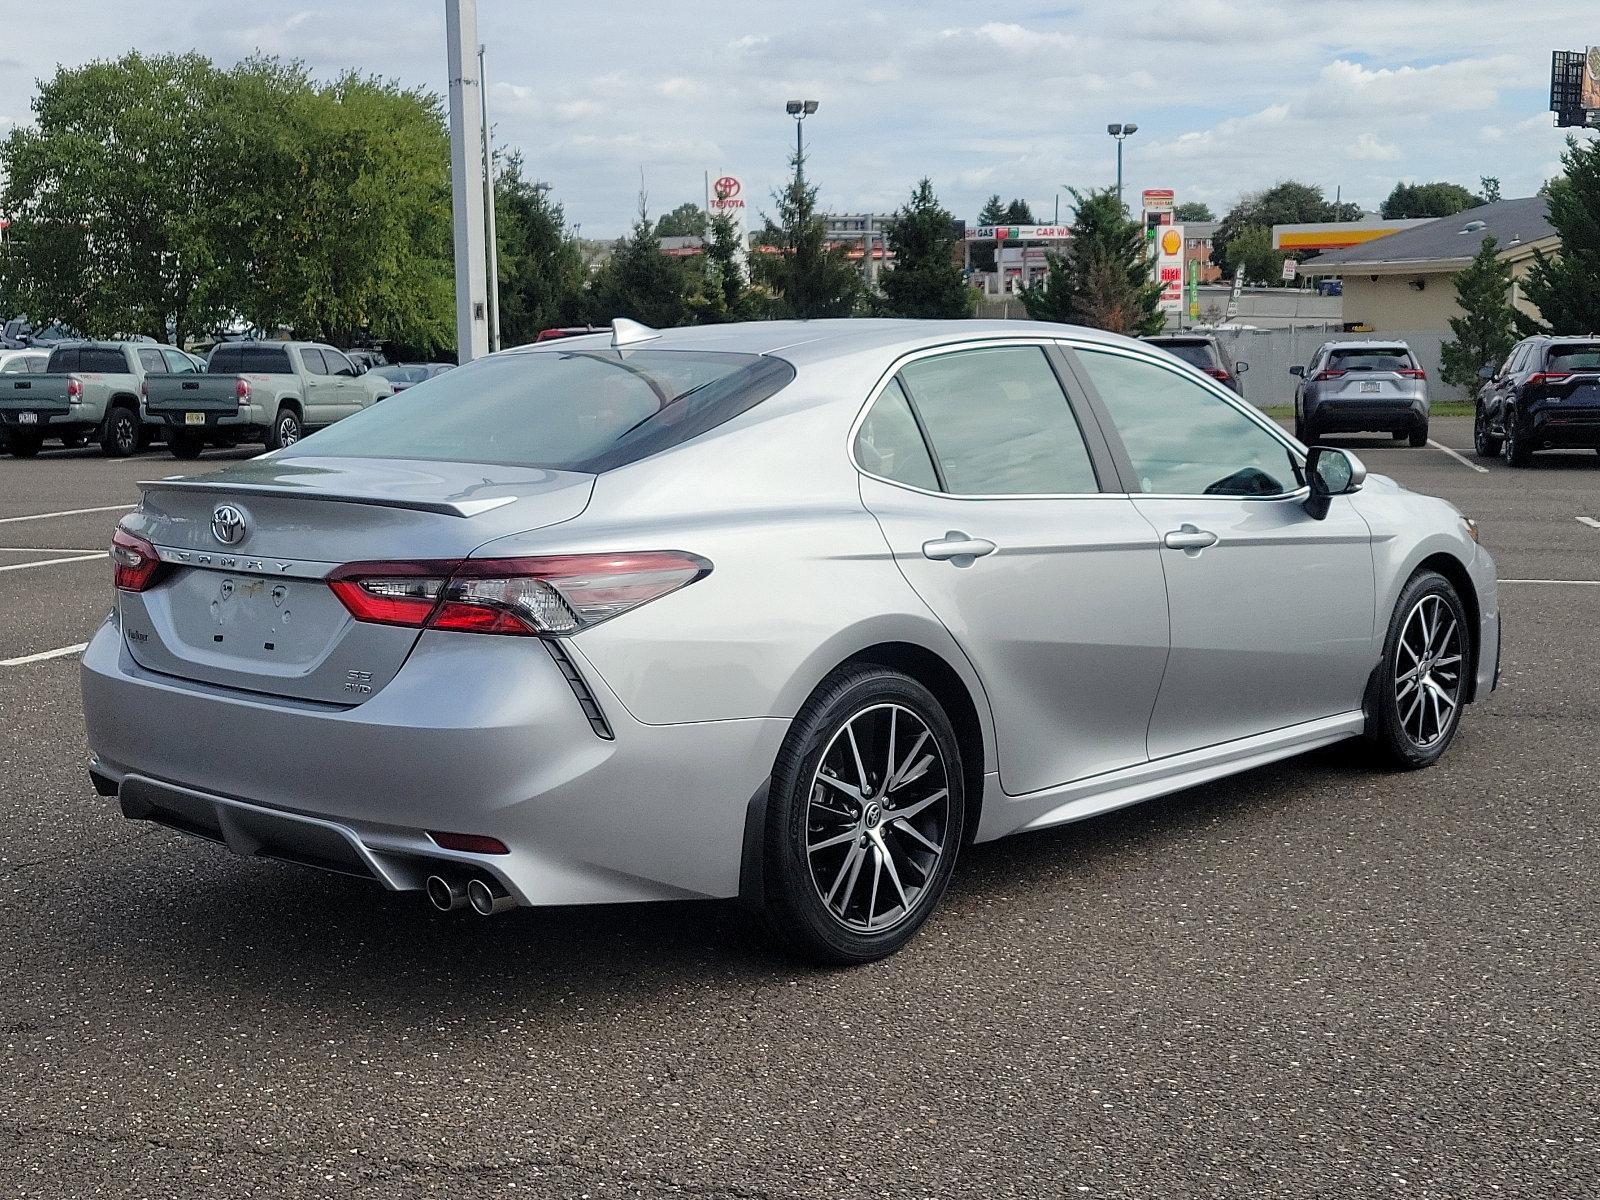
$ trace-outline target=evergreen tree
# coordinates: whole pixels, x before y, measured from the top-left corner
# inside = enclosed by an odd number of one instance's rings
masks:
[[[1563,156],[1564,173],[1548,185],[1548,218],[1561,237],[1561,247],[1554,258],[1537,251],[1534,262],[1523,282],[1524,295],[1539,311],[1541,320],[1536,322],[1519,315],[1519,325],[1527,332],[1578,334],[1600,330],[1600,246],[1600,140],[1572,138]]]
[[[579,246],[566,228],[563,206],[549,198],[547,187],[525,180],[520,152],[508,154],[496,178],[496,212],[502,341],[507,347],[531,342],[542,329],[575,324],[582,319],[587,269]]]
[[[1501,202],[1501,180],[1496,176],[1480,176],[1480,187],[1484,204]]]
[[[1499,257],[1497,240],[1492,236],[1485,236],[1473,261],[1455,276],[1457,301],[1463,315],[1448,321],[1454,338],[1444,343],[1441,352],[1441,375],[1444,381],[1470,391],[1478,387],[1480,367],[1502,363],[1516,341],[1516,312],[1509,298],[1513,281],[1510,266]]]
[[[727,213],[718,213],[711,220],[709,241],[706,246],[705,257],[709,289],[717,315],[702,314],[702,320],[750,320],[756,315],[752,310],[753,298],[747,285],[736,223]]]
[[[773,290],[784,315],[804,319],[850,316],[864,293],[859,275],[841,248],[826,245],[826,225],[816,206],[817,189],[806,182],[801,154],[791,156],[794,173],[788,186],[774,196],[779,221],[766,232],[774,252],[760,256],[754,264],[758,278]]]
[[[887,229],[888,242],[895,255],[894,267],[882,278],[886,312],[893,316],[920,318],[958,318],[972,315],[976,294],[966,284],[955,258],[959,247],[952,215],[939,204],[929,180],[925,177],[913,190],[907,204],[895,214]]]
[[[607,324],[616,317],[628,318],[658,329],[692,323],[690,297],[695,288],[680,260],[663,255],[658,237],[646,211],[645,198],[641,193],[639,215],[630,236],[617,242],[612,253],[594,277],[587,295],[590,323]]]
[[[1006,207],[1001,199],[1000,195],[996,193],[991,195],[980,211],[977,218],[977,225],[993,225],[1006,223]]]
[[[1010,201],[1005,210],[1004,219],[1004,224],[1031,225],[1037,223],[1029,205],[1025,200],[1018,198]]]
[[[1020,295],[1030,316],[1037,320],[1077,324],[1133,335],[1157,333],[1165,324],[1159,309],[1160,287],[1152,278],[1146,240],[1140,223],[1130,218],[1111,187],[1083,194],[1073,189],[1074,211],[1071,237],[1065,252],[1049,255],[1047,277],[1043,284],[1023,289]]]

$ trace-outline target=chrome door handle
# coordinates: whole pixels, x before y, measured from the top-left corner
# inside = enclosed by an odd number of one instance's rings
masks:
[[[948,561],[962,559],[971,560],[991,553],[997,548],[994,542],[980,538],[973,538],[960,531],[949,531],[943,539],[931,540],[922,544],[922,553],[928,559],[938,561]]]
[[[1166,533],[1163,540],[1165,547],[1189,551],[1196,551],[1212,546],[1218,542],[1218,536],[1213,532],[1199,529],[1191,524],[1184,524],[1179,530]]]

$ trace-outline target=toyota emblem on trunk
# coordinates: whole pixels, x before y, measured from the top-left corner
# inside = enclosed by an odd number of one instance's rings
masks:
[[[247,531],[245,514],[239,508],[230,504],[222,504],[214,509],[211,527],[213,535],[219,543],[226,545],[235,545],[243,540]]]

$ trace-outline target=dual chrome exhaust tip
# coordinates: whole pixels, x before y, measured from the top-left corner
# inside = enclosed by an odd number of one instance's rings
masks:
[[[438,911],[451,912],[468,906],[480,916],[488,917],[515,907],[515,902],[502,886],[491,880],[481,877],[453,878],[440,875],[430,875],[425,882],[425,890],[429,901]]]

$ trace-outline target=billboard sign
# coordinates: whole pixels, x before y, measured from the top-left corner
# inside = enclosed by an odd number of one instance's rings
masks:
[[[741,179],[729,173],[723,173],[711,183],[707,203],[708,217],[727,216],[733,222],[738,248],[738,260],[741,271],[745,270],[748,251],[748,212]]]
[[[1142,207],[1145,212],[1171,212],[1175,206],[1175,192],[1171,189],[1147,189],[1142,192]]]
[[[1161,288],[1160,311],[1170,317],[1179,317],[1183,311],[1184,291],[1184,227],[1179,225],[1164,225],[1156,240],[1155,277]]]
[[[1055,225],[976,225],[966,227],[963,235],[966,241],[984,242],[993,241],[1003,242],[1012,241],[1056,241],[1070,238],[1070,227]]]

